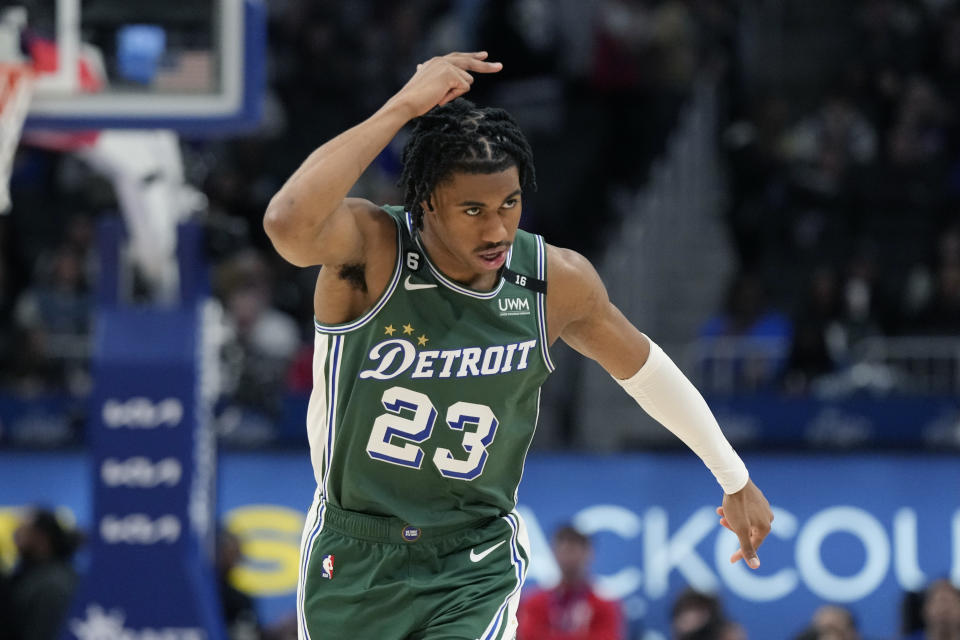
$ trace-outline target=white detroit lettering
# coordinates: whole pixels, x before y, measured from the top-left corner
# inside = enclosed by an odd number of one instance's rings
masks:
[[[519,371],[528,368],[529,353],[538,345],[536,339],[504,345],[492,345],[484,348],[478,347],[444,350],[425,350],[418,352],[412,341],[401,338],[395,338],[378,343],[372,347],[368,355],[369,360],[375,363],[375,367],[360,371],[359,378],[364,379],[389,380],[397,377],[412,369],[409,377],[418,379],[431,378],[459,378],[497,375],[515,370]]]
[[[358,375],[362,379],[372,378],[380,380],[387,380],[395,377],[410,367],[416,357],[416,349],[410,341],[403,339],[391,339],[377,344],[371,350],[368,356],[370,360],[381,361],[376,369],[363,371]],[[403,359],[391,370],[398,355]],[[381,352],[386,349],[386,353]]]
[[[461,365],[457,375],[458,378],[467,377],[469,376],[474,377],[480,375],[477,364],[481,357],[483,352],[480,348],[474,347],[470,347],[462,349],[462,356]]]
[[[411,378],[428,378],[433,377],[433,369],[432,371],[433,360],[440,356],[440,351],[436,350],[427,350],[419,352],[417,359],[417,364]]]
[[[502,364],[504,353],[504,348],[499,345],[495,345],[486,349],[481,366],[481,373],[484,375],[491,375],[499,372]]]

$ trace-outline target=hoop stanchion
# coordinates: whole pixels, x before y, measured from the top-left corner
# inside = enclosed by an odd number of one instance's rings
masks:
[[[95,383],[90,402],[89,441],[94,504],[90,565],[73,605],[62,637],[77,640],[108,638],[161,638],[181,640],[223,640],[225,636],[214,573],[216,446],[211,417],[214,388],[209,382],[217,367],[209,354],[203,276],[202,243],[198,240],[180,247],[184,264],[191,264],[196,282],[177,306],[162,308],[126,305],[117,293],[120,233],[116,221],[104,221],[99,236],[103,257],[93,365]]]
[[[9,182],[12,171],[15,152],[18,145],[24,122],[27,115],[32,94],[33,74],[29,65],[22,63],[8,63],[0,62],[0,214],[7,213],[11,207],[9,188]]]

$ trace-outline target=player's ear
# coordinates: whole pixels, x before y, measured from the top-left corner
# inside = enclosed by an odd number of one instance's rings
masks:
[[[434,208],[430,199],[427,200],[423,200],[420,204],[423,211],[428,211],[433,212]]]

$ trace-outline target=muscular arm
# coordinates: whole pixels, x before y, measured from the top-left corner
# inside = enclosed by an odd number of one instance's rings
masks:
[[[365,200],[345,197],[363,172],[409,119],[398,105],[389,103],[367,120],[339,135],[314,151],[271,199],[264,218],[264,228],[279,254],[294,265],[336,264],[353,261],[361,253],[366,223],[377,207]]]
[[[646,362],[650,349],[649,341],[620,311],[609,299],[606,289],[592,264],[577,252],[550,246],[548,250],[549,285],[548,306],[548,326],[552,338],[560,338],[579,353],[594,360],[616,379],[625,379],[636,373]]]
[[[548,323],[552,337],[560,337],[573,348],[603,366],[650,415],[676,435],[702,459],[724,489],[723,505],[718,511],[722,524],[735,532],[742,546],[731,561],[744,557],[752,568],[760,566],[755,550],[770,531],[772,513],[764,496],[749,479],[746,468],[722,433],[705,400],[664,352],[637,330],[609,300],[604,286],[592,265],[584,258],[573,252],[550,247],[548,251]]]
[[[347,194],[368,166],[408,121],[467,92],[473,80],[469,72],[489,73],[499,71],[500,64],[483,61],[487,54],[481,53],[454,53],[423,63],[408,83],[371,117],[327,142],[310,155],[270,201],[264,219],[264,228],[278,252],[288,261],[298,266],[321,264],[340,264],[362,259],[366,238],[390,225],[383,225],[377,208],[366,200],[345,198]]]

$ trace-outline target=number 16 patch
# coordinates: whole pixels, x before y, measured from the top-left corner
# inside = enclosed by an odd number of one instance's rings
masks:
[[[321,576],[322,578],[331,579],[333,578],[334,564],[334,555],[329,554],[323,556],[322,561],[322,571]]]

